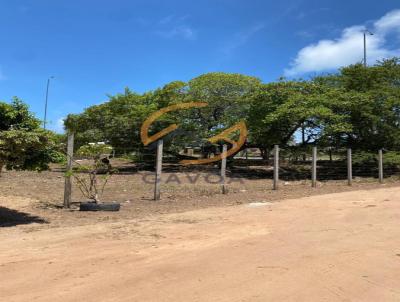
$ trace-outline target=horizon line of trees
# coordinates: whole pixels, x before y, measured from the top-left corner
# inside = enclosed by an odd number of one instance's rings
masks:
[[[336,149],[351,148],[358,151],[374,152],[381,148],[393,150],[400,150],[400,58],[394,58],[379,61],[373,66],[365,67],[361,64],[355,64],[340,69],[337,73],[318,76],[308,80],[291,80],[281,79],[275,82],[265,83],[255,77],[239,74],[217,72],[201,75],[187,82],[174,81],[161,88],[141,94],[136,93],[126,88],[123,94],[112,96],[103,104],[88,107],[80,114],[70,114],[65,121],[66,129],[75,132],[77,148],[89,142],[106,141],[121,153],[133,151],[139,153],[145,151],[140,139],[140,127],[144,120],[153,112],[172,104],[199,101],[209,103],[207,107],[184,110],[167,114],[154,125],[152,131],[156,132],[172,123],[180,124],[180,130],[168,137],[166,149],[174,155],[185,146],[196,145],[207,145],[205,140],[232,126],[241,120],[245,120],[249,133],[245,147],[258,147],[266,159],[274,144],[286,147],[306,148],[311,145]],[[295,137],[301,137],[300,142],[296,141]]]
[[[88,107],[80,114],[69,114],[65,121],[66,130],[75,132],[75,149],[90,143],[103,141],[112,146],[118,154],[134,153],[141,156],[147,152],[140,139],[140,129],[143,122],[151,113],[173,104],[199,101],[208,103],[208,107],[194,108],[172,112],[162,116],[152,127],[151,132],[155,133],[173,123],[179,124],[179,129],[165,138],[165,149],[171,156],[179,157],[179,151],[188,146],[201,146],[205,151],[214,146],[207,139],[244,120],[248,129],[247,141],[243,148],[255,147],[260,149],[264,158],[268,158],[273,146],[277,144],[294,154],[315,145],[323,149],[343,150],[351,147],[355,152],[372,154],[381,149],[395,151],[390,161],[400,163],[400,58],[379,61],[373,66],[365,67],[360,63],[341,68],[337,73],[318,76],[308,80],[291,80],[281,79],[275,82],[264,83],[258,78],[240,74],[218,72],[201,75],[187,82],[174,81],[161,88],[141,94],[136,93],[126,88],[123,94],[112,96],[103,104]],[[40,120],[35,117],[24,102],[15,97],[11,103],[0,102],[0,172],[3,165],[9,169],[26,170],[47,170],[50,162],[59,162],[65,160],[64,152],[66,137],[41,128]],[[234,140],[240,133],[233,133]]]

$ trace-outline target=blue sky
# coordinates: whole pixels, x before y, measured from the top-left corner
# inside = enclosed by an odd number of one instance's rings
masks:
[[[186,81],[203,73],[218,71],[240,73],[256,76],[267,82],[275,80],[283,75],[290,77],[306,77],[315,73],[332,71],[339,67],[362,59],[362,29],[369,28],[376,34],[368,38],[369,57],[371,62],[376,59],[400,54],[400,9],[399,0],[363,1],[337,1],[318,0],[279,1],[235,0],[183,1],[137,1],[72,0],[66,1],[30,0],[0,0],[0,100],[8,101],[15,95],[23,99],[39,117],[43,118],[46,81],[49,76],[55,76],[51,83],[49,101],[49,128],[60,131],[62,127],[59,121],[69,113],[81,112],[84,108],[107,100],[107,94],[121,93],[126,86],[139,93],[154,89],[174,80]]]

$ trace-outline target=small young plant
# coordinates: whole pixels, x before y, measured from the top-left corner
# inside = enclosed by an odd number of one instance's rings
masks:
[[[83,146],[78,149],[76,154],[90,160],[90,164],[85,164],[77,163],[77,166],[71,174],[71,175],[76,181],[79,189],[85,197],[97,203],[100,201],[100,197],[103,193],[106,185],[111,176],[115,171],[110,164],[109,158],[112,151],[112,147],[106,144],[92,143]]]

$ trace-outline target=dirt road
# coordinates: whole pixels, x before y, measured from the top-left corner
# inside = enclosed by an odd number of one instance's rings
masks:
[[[159,215],[144,219],[119,222],[101,222],[97,224],[54,228],[44,226],[39,228],[28,225],[0,229],[0,301],[173,301],[227,301],[400,301],[400,187],[339,193],[271,203],[242,205],[220,208],[212,208],[177,214]]]

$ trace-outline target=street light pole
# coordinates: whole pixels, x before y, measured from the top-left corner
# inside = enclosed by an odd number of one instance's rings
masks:
[[[368,30],[364,30],[363,34],[364,44],[364,57],[363,64],[364,62],[364,67],[367,67],[367,50],[366,39],[366,35],[367,33],[372,36],[374,34]]]
[[[54,76],[52,76],[48,78],[47,83],[46,93],[45,104],[45,110],[44,115],[43,128],[46,129],[47,118],[47,114],[48,98],[49,90],[50,80],[54,78]]]

